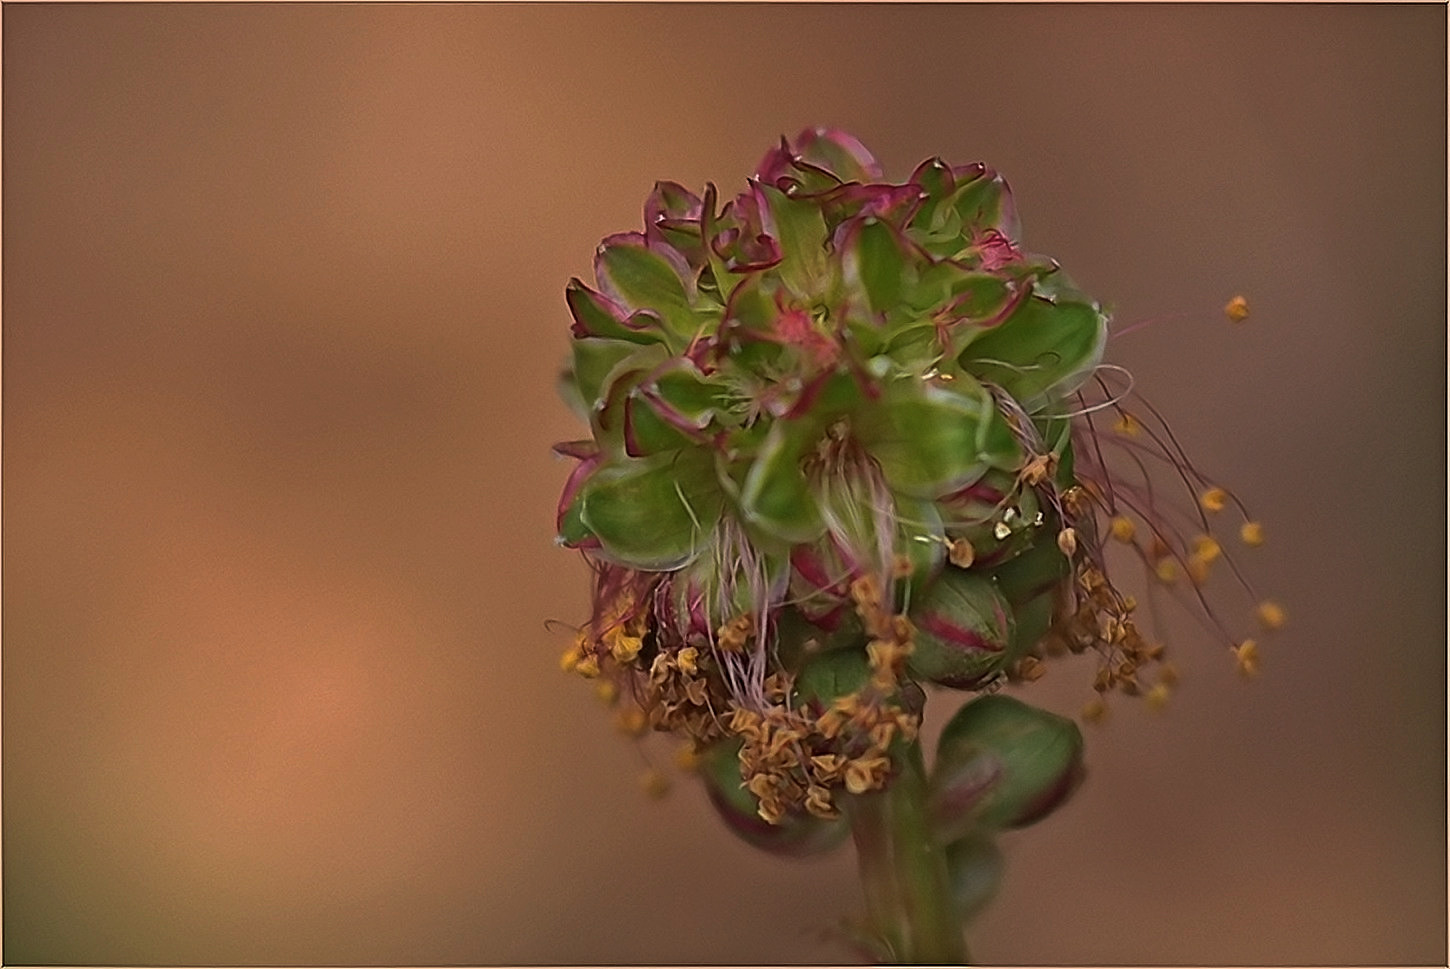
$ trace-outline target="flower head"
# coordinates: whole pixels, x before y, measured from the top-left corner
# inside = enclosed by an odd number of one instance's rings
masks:
[[[575,340],[562,391],[589,424],[591,437],[556,448],[578,462],[560,497],[557,524],[561,543],[582,550],[595,569],[593,610],[565,664],[619,684],[617,702],[636,703],[651,727],[684,736],[697,751],[731,749],[761,818],[772,824],[831,823],[839,790],[857,793],[888,783],[893,742],[916,733],[922,682],[980,692],[1013,675],[1032,680],[1055,649],[1100,652],[1099,688],[1138,694],[1140,670],[1162,655],[1135,627],[1134,603],[1109,580],[1108,536],[1135,550],[1155,576],[1169,562],[1198,577],[1221,555],[1205,516],[1236,499],[1193,470],[1154,411],[1137,408],[1102,358],[1109,318],[1052,260],[1022,250],[1014,205],[1005,181],[987,166],[924,161],[903,184],[886,183],[880,165],[856,139],[839,131],[812,128],[768,151],[742,193],[722,204],[713,184],[700,196],[675,183],[659,182],[645,204],[644,230],[606,237],[594,256],[595,287],[574,278],[566,289]],[[1186,529],[1151,481],[1155,461],[1204,494],[1199,527]],[[1143,474],[1125,479],[1108,464],[1114,453]],[[1094,416],[1116,417],[1119,434],[1098,429]],[[714,798],[724,812],[740,805],[733,793]],[[801,832],[791,845],[830,842]]]

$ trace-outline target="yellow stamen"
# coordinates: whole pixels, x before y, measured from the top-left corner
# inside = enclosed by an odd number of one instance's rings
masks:
[[[599,680],[595,685],[594,689],[597,697],[605,704],[613,704],[617,698],[619,693],[618,687],[613,681],[607,680]]]
[[[608,637],[611,653],[618,662],[627,663],[634,659],[639,653],[642,647],[642,641],[640,637],[626,634],[621,631],[615,631]]]
[[[1200,498],[1200,505],[1209,512],[1220,512],[1225,506],[1229,495],[1224,489],[1217,487],[1212,487],[1203,492]]]
[[[1108,712],[1106,705],[1100,697],[1095,697],[1082,707],[1081,715],[1084,720],[1090,723],[1100,723],[1105,720]]]
[[[1240,323],[1249,317],[1249,307],[1248,302],[1241,294],[1232,298],[1224,307],[1224,313],[1229,320],[1234,323]]]
[[[1241,539],[1247,546],[1256,547],[1262,545],[1264,541],[1264,534],[1262,525],[1256,521],[1245,521],[1241,527],[1240,532]]]
[[[1247,639],[1233,647],[1236,667],[1240,674],[1246,677],[1252,677],[1258,674],[1259,668],[1259,657],[1257,643],[1251,639]]]
[[[1209,577],[1209,562],[1197,556],[1189,558],[1186,568],[1190,579],[1195,585],[1203,585]]]
[[[629,736],[641,736],[647,729],[647,719],[644,711],[637,707],[632,706],[618,712],[615,717],[615,725],[621,732]]]
[[[583,656],[576,661],[572,667],[572,671],[586,678],[592,679],[600,675],[600,670],[599,663],[597,657],[592,654],[588,654]]]
[[[1178,579],[1178,568],[1177,563],[1172,559],[1166,558],[1159,561],[1155,567],[1155,572],[1159,581],[1166,585],[1171,585]]]
[[[1112,537],[1118,541],[1126,544],[1132,542],[1135,534],[1135,526],[1132,520],[1123,516],[1117,516],[1111,520],[1110,530]]]
[[[1276,630],[1282,627],[1286,621],[1286,615],[1284,609],[1277,603],[1271,600],[1266,600],[1257,607],[1256,614],[1261,625],[1268,630]]]
[[[659,770],[651,768],[643,772],[640,777],[640,785],[648,796],[655,799],[663,798],[669,791],[670,785],[669,779]]]
[[[1194,557],[1200,559],[1206,563],[1211,563],[1221,555],[1221,548],[1217,541],[1207,534],[1195,537],[1193,552]]]
[[[1074,555],[1077,548],[1076,532],[1074,528],[1069,527],[1063,529],[1058,533],[1057,542],[1059,548],[1063,555],[1070,558]]]
[[[1145,702],[1154,710],[1160,710],[1166,705],[1171,694],[1170,687],[1166,683],[1160,682],[1149,689],[1144,695]]]
[[[969,568],[975,560],[974,548],[966,538],[960,538],[951,542],[948,552],[948,558],[951,563],[960,568]]]
[[[698,650],[692,646],[687,646],[679,650],[675,660],[677,668],[685,673],[692,675],[698,673]]]
[[[1138,436],[1141,432],[1141,426],[1137,420],[1130,414],[1124,412],[1112,426],[1113,430],[1125,436],[1132,437]]]
[[[686,743],[677,750],[675,756],[675,763],[682,771],[695,771],[701,762],[701,755],[693,743]]]

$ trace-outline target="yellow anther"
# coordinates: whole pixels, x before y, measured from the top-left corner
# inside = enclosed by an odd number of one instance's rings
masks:
[[[603,703],[612,705],[618,697],[619,692],[617,684],[610,680],[598,680],[594,688],[596,695]]]
[[[951,563],[960,568],[969,568],[975,560],[975,551],[970,542],[964,538],[958,538],[950,543],[948,551],[948,558]]]
[[[1284,609],[1277,603],[1271,600],[1266,600],[1258,605],[1256,612],[1257,617],[1261,625],[1268,630],[1276,630],[1282,627],[1286,621],[1286,615]]]
[[[670,786],[669,779],[659,770],[651,768],[644,771],[640,776],[640,785],[648,796],[655,799],[663,798],[669,792]]]
[[[1201,559],[1205,564],[1212,562],[1220,556],[1222,550],[1217,541],[1207,534],[1195,537],[1193,551],[1194,558]]]
[[[1135,526],[1132,520],[1124,516],[1117,516],[1111,520],[1110,530],[1112,537],[1121,543],[1131,543],[1135,534]]]
[[[586,678],[593,679],[601,673],[597,657],[592,654],[588,654],[581,657],[573,664],[572,671]]]
[[[577,643],[567,649],[561,654],[559,662],[561,671],[566,672],[574,672],[577,668],[579,663],[583,657],[583,652]]]
[[[1075,528],[1068,527],[1063,529],[1058,533],[1057,542],[1059,548],[1063,555],[1070,558],[1075,554],[1077,547],[1077,540]]]
[[[1225,306],[1224,311],[1227,318],[1234,323],[1240,323],[1249,317],[1249,308],[1248,301],[1241,295],[1233,297]]]
[[[640,736],[646,731],[648,724],[644,711],[637,707],[631,706],[617,713],[614,721],[617,728],[623,733],[630,736]]]
[[[1224,489],[1217,487],[1211,487],[1202,493],[1199,500],[1202,507],[1209,512],[1220,512],[1225,506],[1229,495]]]
[[[675,763],[682,771],[695,771],[701,762],[701,756],[694,744],[688,742],[676,750]]]
[[[628,663],[638,655],[642,647],[642,641],[640,637],[626,634],[621,631],[617,631],[609,636],[611,653],[617,662]]]
[[[698,672],[698,650],[692,646],[686,646],[677,653],[675,661],[676,665],[680,671],[693,675]]]
[[[1247,546],[1256,547],[1262,545],[1264,541],[1264,534],[1262,525],[1256,521],[1245,521],[1241,527],[1240,532],[1241,539]]]
[[[1197,556],[1193,556],[1187,561],[1186,569],[1190,580],[1196,585],[1203,585],[1209,577],[1209,562]]]
[[[1113,430],[1125,436],[1134,437],[1138,436],[1141,432],[1141,426],[1137,420],[1132,415],[1125,412],[1119,418],[1112,426]]]
[[[1179,574],[1177,562],[1170,558],[1166,558],[1159,561],[1155,567],[1155,572],[1159,581],[1166,585],[1172,585],[1177,579]]]
[[[1166,705],[1171,694],[1170,688],[1167,683],[1159,682],[1144,693],[1144,699],[1151,709],[1160,710]]]
[[[1164,662],[1159,669],[1159,681],[1171,688],[1179,682],[1179,675],[1175,666]]]
[[[868,758],[864,757],[849,761],[845,768],[844,785],[849,792],[858,795],[882,786],[889,764],[888,758],[880,756]]]
[[[1095,697],[1083,706],[1081,713],[1082,718],[1089,723],[1100,723],[1106,719],[1108,709],[1101,697]]]
[[[1236,668],[1244,677],[1252,677],[1258,674],[1259,668],[1259,654],[1256,642],[1251,639],[1247,639],[1233,647]]]

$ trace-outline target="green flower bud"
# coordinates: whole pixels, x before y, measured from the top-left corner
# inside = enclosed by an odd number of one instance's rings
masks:
[[[1077,726],[1070,720],[1030,706],[1008,696],[997,694],[980,697],[964,705],[943,729],[930,782],[930,806],[934,827],[946,838],[962,837],[976,829],[1016,828],[1026,826],[1044,818],[1064,802],[1083,780],[1083,739]]]
[[[947,569],[912,607],[909,614],[916,627],[915,648],[907,667],[918,677],[940,685],[961,689],[975,689],[989,682],[1016,657],[1012,651],[1015,623],[1010,605],[991,578],[969,570]]]

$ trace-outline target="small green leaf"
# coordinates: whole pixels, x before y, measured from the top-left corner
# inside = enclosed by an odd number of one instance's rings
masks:
[[[1018,238],[1018,229],[1009,190],[1003,177],[988,170],[978,177],[959,186],[950,202],[960,218],[966,235],[974,235],[992,228],[1000,231],[1012,242]]]

